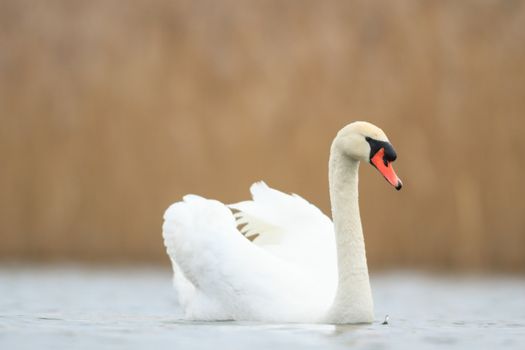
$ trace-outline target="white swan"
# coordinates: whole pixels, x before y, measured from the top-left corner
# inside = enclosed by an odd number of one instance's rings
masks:
[[[288,195],[270,188],[262,182],[251,185],[252,200],[227,206],[219,202],[192,195],[185,196],[183,201],[175,203],[168,208],[164,216],[163,235],[166,248],[174,269],[174,284],[187,319],[198,320],[242,320],[282,322],[368,323],[373,321],[373,308],[358,201],[358,169],[360,161],[371,162],[397,190],[401,188],[401,182],[389,164],[396,159],[396,154],[383,131],[368,122],[354,122],[341,129],[332,143],[329,165],[329,180],[333,222],[318,209],[297,195]]]

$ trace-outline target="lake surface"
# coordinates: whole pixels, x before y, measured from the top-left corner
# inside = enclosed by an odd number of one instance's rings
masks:
[[[0,267],[0,349],[163,349],[272,349],[416,349],[429,348],[464,349],[525,349],[525,279],[514,277],[445,277],[403,272],[372,275],[372,284],[376,313],[376,323],[369,325],[345,326],[301,324],[268,324],[245,322],[183,322],[171,284],[171,271],[149,268],[101,268],[93,269],[77,267]],[[389,325],[380,324],[388,313]]]

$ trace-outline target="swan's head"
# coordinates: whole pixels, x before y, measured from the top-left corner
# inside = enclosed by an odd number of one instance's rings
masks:
[[[386,135],[381,129],[370,123],[361,121],[357,121],[350,124],[340,130],[333,144],[340,149],[339,150],[352,159],[369,163],[375,167],[385,178],[388,182],[398,190],[402,188],[402,183],[396,174],[391,164],[396,160],[397,156],[393,147],[390,143]]]

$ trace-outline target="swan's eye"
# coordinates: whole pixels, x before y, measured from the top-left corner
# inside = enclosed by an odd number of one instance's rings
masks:
[[[366,141],[370,144],[370,161],[374,155],[375,156],[380,149],[384,149],[384,153],[383,160],[385,166],[388,166],[388,163],[396,160],[397,155],[392,146],[389,142],[376,140],[369,137],[365,137]]]

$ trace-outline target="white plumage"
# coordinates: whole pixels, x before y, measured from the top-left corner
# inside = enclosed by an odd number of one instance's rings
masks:
[[[236,215],[225,204],[193,195],[184,196],[184,201],[173,204],[164,215],[165,222],[163,228],[164,241],[175,271],[174,283],[179,295],[179,300],[185,311],[186,318],[204,320],[251,320],[293,322],[315,322],[329,307],[334,297],[336,285],[336,267],[334,234],[332,221],[318,209],[299,196],[285,194],[269,187],[262,181],[251,186],[253,200],[230,205]],[[238,225],[248,238],[256,235],[252,242],[237,230]]]
[[[358,201],[358,170],[360,161],[372,162],[391,184],[400,189],[402,185],[389,163],[397,156],[382,130],[367,122],[355,122],[342,129],[332,143],[329,166],[330,196],[334,223],[317,208],[299,196],[285,194],[269,187],[262,181],[251,186],[252,200],[229,205],[190,194],[168,208],[164,216],[163,235],[166,248],[174,269],[174,283],[187,320],[245,320],[275,322],[313,322],[352,323],[373,322],[373,308]]]

